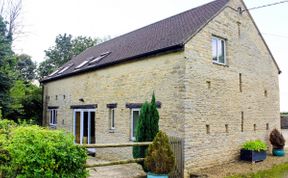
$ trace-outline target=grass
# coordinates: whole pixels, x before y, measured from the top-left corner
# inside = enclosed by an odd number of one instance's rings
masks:
[[[257,172],[256,173],[244,174],[235,175],[226,177],[227,178],[284,178],[288,176],[288,162],[287,162],[285,163],[284,163],[277,165],[270,169]]]

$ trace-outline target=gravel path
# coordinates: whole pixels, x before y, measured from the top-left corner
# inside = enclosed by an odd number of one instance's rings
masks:
[[[252,163],[241,161],[237,161],[232,163],[224,164],[220,166],[216,166],[211,168],[201,170],[198,174],[199,175],[205,175],[202,177],[216,178],[220,178],[236,174],[242,174],[255,172],[272,168],[275,165],[280,164],[286,162],[288,162],[288,152],[286,149],[286,153],[285,157],[277,157],[273,156],[270,154],[268,154],[266,160],[252,164]]]
[[[90,174],[89,178],[140,178],[145,177],[145,174],[142,169],[140,165],[133,163],[135,164],[128,164],[112,166],[107,166],[94,168],[90,168],[89,170],[89,174]],[[87,162],[87,164],[92,164],[98,162],[105,162],[104,160],[100,160],[95,158],[94,157],[90,157]]]

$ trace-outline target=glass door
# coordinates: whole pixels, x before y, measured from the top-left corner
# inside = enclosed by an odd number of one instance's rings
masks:
[[[93,109],[75,109],[74,112],[74,127],[75,143],[80,144],[94,144],[95,142],[95,110]]]

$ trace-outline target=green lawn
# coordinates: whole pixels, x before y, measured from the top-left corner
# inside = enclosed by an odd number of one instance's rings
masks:
[[[288,175],[288,161],[287,163],[283,163],[275,166],[272,168],[268,170],[260,171],[255,173],[239,175],[229,176],[225,178],[286,178]]]

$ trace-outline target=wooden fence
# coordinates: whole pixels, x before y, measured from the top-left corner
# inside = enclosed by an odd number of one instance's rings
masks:
[[[183,139],[175,137],[169,137],[171,147],[174,153],[176,161],[176,165],[174,171],[169,174],[169,178],[180,178],[184,176],[184,154],[183,156],[184,143]],[[90,148],[104,148],[113,147],[111,148],[121,147],[140,146],[147,146],[153,142],[130,142],[128,143],[106,144],[94,144],[82,145],[83,147]],[[89,165],[86,165],[86,168],[96,167],[109,166],[123,164],[136,163],[140,162],[144,160],[144,158],[140,158],[136,159],[130,159],[115,161],[97,163]]]

